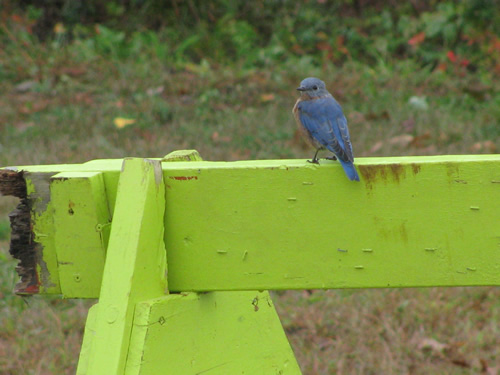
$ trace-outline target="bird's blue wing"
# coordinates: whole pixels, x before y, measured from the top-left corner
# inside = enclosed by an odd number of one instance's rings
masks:
[[[332,96],[300,102],[298,107],[300,120],[311,136],[315,139],[322,145],[334,153],[340,160],[352,162],[353,158],[352,146],[347,126],[347,121],[340,106]]]

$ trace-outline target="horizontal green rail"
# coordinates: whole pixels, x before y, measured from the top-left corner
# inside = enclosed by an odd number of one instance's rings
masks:
[[[303,160],[274,160],[233,162],[171,161],[162,164],[166,192],[165,231],[169,291],[258,290],[277,289],[402,287],[488,285],[500,285],[500,155],[452,156],[382,158],[358,158],[355,163],[361,177],[361,183],[348,181],[337,162],[322,161],[318,167]],[[107,242],[112,221],[118,181],[123,160],[95,160],[86,164],[18,167],[27,186],[26,201],[31,210],[36,268],[26,274],[17,291],[24,293],[59,293],[66,297],[98,297]]]

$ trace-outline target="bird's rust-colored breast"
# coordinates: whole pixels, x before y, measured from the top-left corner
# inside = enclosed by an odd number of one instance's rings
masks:
[[[313,138],[311,134],[305,127],[300,119],[299,107],[299,103],[304,100],[301,96],[296,102],[294,106],[292,111],[301,135],[312,147],[317,148],[321,147],[321,146],[318,141],[317,141]]]

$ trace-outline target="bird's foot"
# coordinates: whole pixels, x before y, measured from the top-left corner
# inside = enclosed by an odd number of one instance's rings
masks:
[[[334,155],[330,156],[332,157],[327,157],[324,159],[335,161],[337,160],[337,157]]]
[[[319,165],[320,163],[319,164],[319,160],[318,158],[314,158],[311,160],[307,160],[308,163],[317,164]]]

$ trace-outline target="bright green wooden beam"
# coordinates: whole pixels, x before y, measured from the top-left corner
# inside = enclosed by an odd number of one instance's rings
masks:
[[[174,163],[166,170],[167,200],[165,241],[169,260],[169,286],[172,291],[189,290],[404,287],[474,285],[500,285],[500,156],[446,156],[436,157],[358,159],[357,165],[361,175],[361,183],[348,182],[337,162],[323,162],[319,167],[302,162],[259,162],[252,165],[222,163],[212,166],[200,163]]]
[[[52,177],[50,186],[52,199],[55,248],[56,252],[58,272],[63,295],[68,298],[83,298],[95,296],[95,291],[100,289],[108,239],[111,226],[111,213],[109,212],[102,172],[63,172]],[[78,250],[75,250],[75,244],[78,244]],[[89,223],[96,223],[92,227]]]
[[[274,160],[233,162],[171,161],[162,164],[166,191],[165,239],[169,262],[169,287],[171,291],[180,291],[373,287],[457,286],[462,285],[500,285],[500,155],[465,155],[451,156],[385,158],[358,158],[356,164],[361,176],[361,183],[348,181],[337,162],[322,161],[320,166],[308,164],[303,160]],[[45,176],[61,172],[102,172],[109,212],[113,212],[121,160],[97,160],[79,165],[21,167],[29,172],[26,176],[32,194],[43,194],[51,180]],[[45,225],[43,259],[56,251],[50,224],[51,213],[44,212]],[[53,281],[58,270],[49,266],[48,271]],[[53,207],[55,200],[50,196],[45,199]],[[86,224],[93,229],[97,223],[90,221]],[[33,220],[38,223],[41,210]]]

